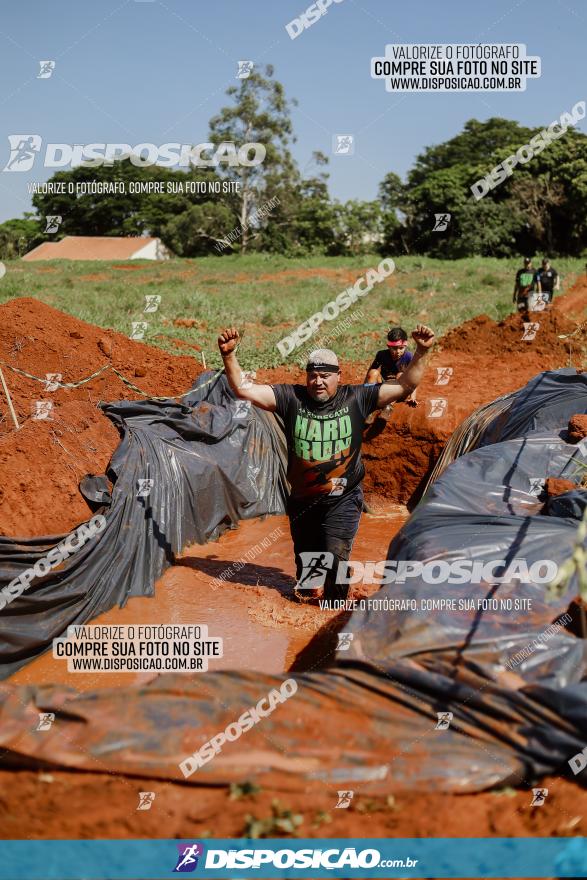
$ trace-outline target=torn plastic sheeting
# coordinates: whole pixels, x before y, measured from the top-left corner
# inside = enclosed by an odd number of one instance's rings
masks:
[[[45,576],[33,579],[29,588],[0,611],[0,677],[7,677],[50,646],[52,639],[63,634],[68,625],[85,623],[116,604],[123,605],[129,597],[154,595],[154,582],[188,543],[215,540],[226,528],[235,527],[239,520],[283,512],[286,494],[284,438],[273,416],[235,399],[223,375],[207,385],[211,372],[201,375],[185,403],[148,401],[103,404],[101,408],[120,430],[122,439],[110,462],[108,474],[113,484],[112,503],[98,510],[107,519],[106,529]],[[66,535],[29,539],[0,538],[0,588],[34,565]]]
[[[573,518],[579,520],[582,518],[587,507],[587,491],[584,489],[576,489],[548,499],[545,506],[545,511],[548,515],[566,518]]]

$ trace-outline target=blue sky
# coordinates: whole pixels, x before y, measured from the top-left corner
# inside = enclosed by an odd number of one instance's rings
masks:
[[[582,3],[539,0],[496,0],[488,5],[459,0],[388,0],[343,0],[293,41],[284,26],[308,7],[308,0],[163,0],[102,0],[94,5],[73,0],[36,1],[4,6],[0,26],[0,63],[2,90],[0,97],[0,168],[9,157],[9,133],[39,133],[45,142],[203,143],[207,138],[208,121],[226,101],[224,91],[236,81],[237,60],[249,59],[260,65],[271,62],[289,97],[300,101],[292,116],[297,142],[291,147],[302,169],[317,148],[331,156],[329,189],[337,199],[373,199],[382,178],[391,169],[403,177],[420,150],[457,134],[467,119],[505,116],[530,126],[550,123],[578,101],[587,99],[585,49],[587,38],[587,7]],[[370,78],[370,58],[384,54],[385,43],[397,43],[526,42],[528,54],[542,57],[542,78],[528,80],[525,93],[390,94],[382,81]],[[49,178],[52,171],[39,166],[29,173],[0,173],[0,221],[21,215],[31,207],[26,183]],[[353,157],[332,156],[332,135],[351,132],[356,139]],[[51,79],[37,79],[38,61],[55,58],[56,69]]]

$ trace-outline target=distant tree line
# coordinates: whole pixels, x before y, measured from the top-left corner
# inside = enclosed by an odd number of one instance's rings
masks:
[[[387,254],[423,254],[451,259],[475,255],[505,257],[523,253],[543,253],[578,256],[587,251],[587,136],[571,128],[477,202],[470,187],[540,131],[497,116],[484,122],[469,120],[460,134],[419,154],[404,183],[392,170],[383,178],[375,201],[350,200],[342,203],[329,197],[326,155],[317,151],[302,172],[289,150],[294,141],[290,112],[292,105],[269,65],[263,73],[256,71],[226,91],[232,102],[210,120],[209,142],[263,143],[267,151],[263,164],[252,167],[222,165],[175,170],[158,166],[136,167],[127,159],[108,166],[76,168],[54,173],[52,181],[157,181],[238,182],[239,190],[218,193],[198,192],[109,195],[36,193],[32,199],[36,213],[0,224],[0,259],[16,258],[44,240],[54,241],[65,235],[157,235],[177,256],[194,257],[209,254],[264,252],[298,256],[314,254],[353,255],[377,251]],[[63,219],[57,235],[44,234],[46,216],[61,215]],[[434,231],[436,213],[452,215],[446,231]]]

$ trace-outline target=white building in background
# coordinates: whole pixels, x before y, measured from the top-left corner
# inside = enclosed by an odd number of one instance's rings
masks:
[[[141,259],[152,260],[166,260],[170,258],[170,253],[160,239],[155,237],[134,237],[66,236],[58,242],[44,242],[23,256],[22,260],[29,261],[62,259],[71,260],[103,260],[108,261]]]

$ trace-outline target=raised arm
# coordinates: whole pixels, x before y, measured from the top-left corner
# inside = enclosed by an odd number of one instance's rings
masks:
[[[218,337],[218,345],[222,357],[227,378],[233,392],[239,398],[251,401],[256,407],[273,412],[276,408],[276,398],[271,385],[257,384],[251,380],[247,380],[238,362],[235,352],[240,340],[240,334],[236,328],[225,328]]]
[[[424,325],[418,325],[412,334],[417,346],[416,351],[408,367],[401,373],[397,379],[398,384],[383,384],[380,388],[378,398],[378,406],[382,407],[393,402],[406,399],[415,389],[421,381],[425,371],[429,354],[435,340],[434,333],[431,329]]]

